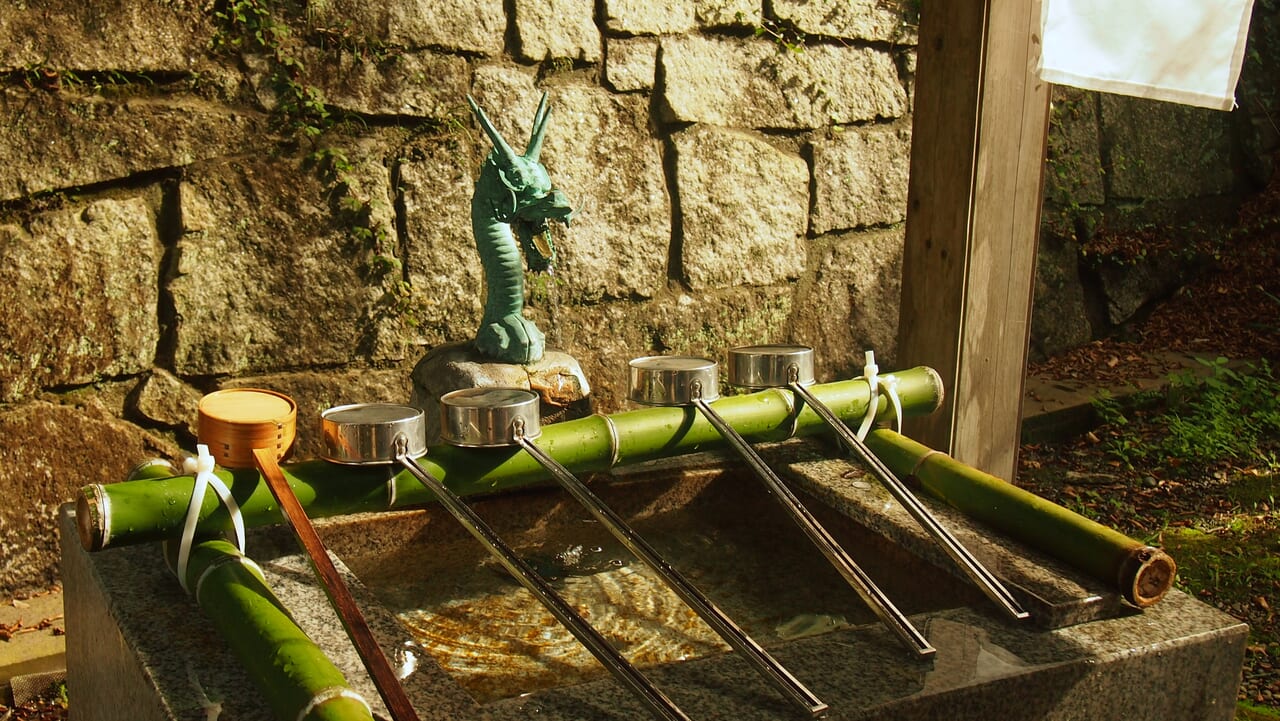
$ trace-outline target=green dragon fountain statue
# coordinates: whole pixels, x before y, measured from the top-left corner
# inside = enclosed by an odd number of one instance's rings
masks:
[[[524,303],[524,268],[520,247],[531,271],[548,271],[556,257],[549,223],[556,220],[568,226],[574,212],[563,192],[553,187],[547,169],[538,161],[549,115],[548,97],[544,92],[534,118],[530,139],[523,155],[517,154],[502,137],[473,98],[468,95],[468,102],[479,124],[492,141],[493,149],[487,156],[475,185],[471,209],[473,233],[483,268],[486,285],[484,312],[475,340],[475,346],[483,355],[502,362],[520,364],[536,363],[545,351],[544,333],[522,314]]]

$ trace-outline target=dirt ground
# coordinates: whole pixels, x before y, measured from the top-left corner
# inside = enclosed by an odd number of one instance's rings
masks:
[[[1158,445],[1167,429],[1160,416],[1169,406],[1169,397],[1153,398],[1151,406],[1126,409],[1123,418],[1074,438],[1022,447],[1017,482],[1036,493],[1154,545],[1162,545],[1179,561],[1179,587],[1251,625],[1236,719],[1280,719],[1280,627],[1274,613],[1280,597],[1280,511],[1277,507],[1276,459],[1280,441],[1273,433],[1258,440],[1254,460],[1237,459],[1193,465],[1167,455],[1154,462],[1149,449]],[[1241,210],[1239,228],[1210,249],[1203,274],[1153,310],[1148,318],[1125,331],[1128,338],[1097,341],[1032,367],[1030,372],[1044,377],[1096,381],[1100,387],[1165,373],[1153,359],[1168,349],[1256,364],[1264,359],[1280,378],[1280,180]],[[1274,398],[1260,398],[1257,405],[1272,409],[1280,406]],[[1117,240],[1137,244],[1143,237]]]

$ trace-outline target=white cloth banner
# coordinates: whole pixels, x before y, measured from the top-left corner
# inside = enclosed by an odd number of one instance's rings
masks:
[[[1043,49],[1040,72],[1042,80],[1063,85],[1224,110],[1234,108],[1234,93],[1242,65],[1253,0],[1044,0],[1042,12]]]

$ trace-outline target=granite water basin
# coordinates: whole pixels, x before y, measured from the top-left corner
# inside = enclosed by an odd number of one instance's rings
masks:
[[[821,443],[805,441],[768,446],[764,455],[805,498],[841,542],[938,650],[933,660],[918,661],[872,616],[750,475],[722,456],[689,457],[591,480],[592,488],[828,705],[826,719],[1231,719],[1247,629],[1235,620],[1176,591],[1145,612],[1127,607],[1104,585],[930,503],[940,519],[1027,604],[1033,622],[1011,622],[947,567],[947,560],[888,494]],[[489,561],[485,553],[449,515],[430,509],[327,520],[319,525],[383,646],[405,675],[405,685],[423,719],[648,719],[646,708],[588,657],[572,661],[573,640]],[[172,577],[152,545],[87,553],[80,549],[68,507],[64,550],[70,687],[77,719],[112,719],[125,707],[135,719],[207,719],[213,704],[229,719],[266,719],[270,716],[250,680]],[[556,581],[557,588],[640,664],[647,676],[693,719],[767,720],[806,717],[705,628],[557,488],[541,488],[469,501],[491,525]],[[251,532],[248,552],[262,567],[273,590],[375,708],[376,695],[306,562],[282,528]]]
[[[605,669],[458,524],[440,509],[327,528],[330,546],[431,657],[480,703],[606,678]],[[660,473],[629,479],[601,478],[592,483],[596,493],[745,631],[768,648],[798,638],[875,623],[876,618],[762,486],[742,470]],[[633,663],[641,669],[730,653],[729,647],[647,567],[566,494],[545,489],[474,501],[472,507]],[[966,605],[978,600],[967,586],[840,514],[822,513],[825,526],[905,613],[918,614]]]

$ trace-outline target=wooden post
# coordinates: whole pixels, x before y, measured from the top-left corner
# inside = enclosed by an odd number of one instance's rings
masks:
[[[918,53],[897,366],[931,365],[941,373],[949,396],[938,414],[908,423],[907,434],[1000,478],[1013,478],[1018,447],[1041,199],[1050,87],[1033,75],[1040,51],[1040,0],[950,0],[923,3]]]

